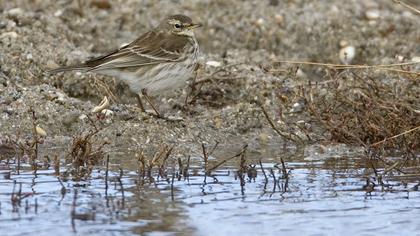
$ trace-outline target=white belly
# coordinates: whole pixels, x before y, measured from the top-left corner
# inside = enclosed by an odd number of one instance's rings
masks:
[[[187,60],[183,62],[173,63],[169,63],[158,65],[158,69],[154,66],[148,66],[142,67],[135,72],[112,70],[108,70],[100,71],[101,74],[112,76],[117,78],[129,85],[131,91],[135,93],[141,93],[142,90],[145,89],[149,95],[157,95],[163,92],[173,90],[183,86],[186,82],[192,75],[195,68],[195,64],[191,64],[191,60]]]

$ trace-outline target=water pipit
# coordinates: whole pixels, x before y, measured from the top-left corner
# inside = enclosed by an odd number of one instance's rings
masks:
[[[166,91],[175,89],[181,87],[193,73],[196,67],[199,49],[199,46],[194,34],[193,30],[201,25],[192,22],[190,18],[184,15],[179,14],[167,17],[155,28],[141,36],[132,42],[110,53],[87,61],[80,64],[62,67],[48,71],[49,74],[53,74],[68,71],[73,71],[92,72],[116,77],[128,85],[131,91],[137,95],[140,108],[144,112],[145,110],[141,98],[141,94],[151,106],[158,117],[162,117],[151,101],[149,95],[159,95]]]

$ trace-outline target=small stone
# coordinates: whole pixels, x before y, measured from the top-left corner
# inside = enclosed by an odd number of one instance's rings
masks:
[[[6,28],[10,30],[10,29],[14,29],[17,25],[17,23],[16,22],[12,20],[9,20],[8,19],[7,24]]]
[[[292,105],[292,110],[291,108],[290,112],[295,113],[303,111],[304,105],[303,103],[297,102]]]
[[[276,23],[280,25],[284,22],[284,17],[281,15],[280,14],[276,14],[274,18]]]
[[[300,68],[296,71],[296,77],[300,79],[306,79],[307,77],[306,73]]]
[[[65,100],[65,95],[63,93],[57,92],[56,92],[57,97],[57,101],[62,102],[63,103],[66,99]]]
[[[185,120],[184,119],[183,117],[174,115],[170,115],[165,118],[169,121],[173,121],[177,122]]]
[[[396,59],[400,62],[403,62],[405,58],[403,57],[405,56],[400,55],[396,55]]]
[[[29,60],[33,60],[33,58],[32,53],[31,55],[30,53],[26,55],[26,59]]]
[[[46,137],[47,135],[46,131],[37,125],[35,128],[37,134],[41,136],[42,137]]]
[[[107,109],[104,109],[100,112],[106,116],[104,117],[109,117],[113,115],[115,113],[111,110]]]
[[[339,45],[342,49],[343,48],[349,45],[349,42],[346,40],[340,40]]]
[[[220,115],[216,115],[218,116],[215,116],[213,120],[214,122],[214,126],[218,129],[220,129],[222,127],[223,123],[223,121]]]
[[[356,50],[354,46],[353,46],[350,45],[343,48],[339,51],[339,58],[342,63],[347,65],[351,63],[355,56],[356,52]]]
[[[7,22],[5,21],[0,21],[0,29],[4,29],[7,25]]]
[[[9,118],[9,114],[3,114],[1,117],[2,120],[8,120]]]
[[[18,37],[18,34],[16,32],[12,31],[10,32],[6,32],[1,34],[0,37],[0,38],[4,38],[8,37],[9,38],[13,38],[13,39]]]
[[[206,64],[207,66],[212,67],[220,67],[221,65],[221,63],[217,61],[207,61]]]
[[[405,18],[409,18],[414,17],[412,12],[408,11],[403,11],[402,16]]]
[[[263,18],[259,18],[256,22],[257,25],[259,26],[263,26],[265,24],[265,20]]]
[[[61,10],[57,10],[54,14],[55,17],[60,17],[63,13],[63,11]]]
[[[52,69],[57,68],[60,66],[52,60],[50,60],[52,59],[48,60],[45,67],[48,69]]]
[[[10,16],[18,16],[23,14],[23,10],[20,8],[13,8],[11,9],[6,13]]]
[[[413,62],[420,63],[420,56],[416,56],[412,57],[411,61]]]
[[[84,120],[88,118],[86,114],[81,114],[83,115],[80,115],[78,119],[80,120]]]
[[[366,11],[365,14],[366,18],[369,20],[373,21],[379,19],[380,15],[380,14],[379,10],[373,9]]]

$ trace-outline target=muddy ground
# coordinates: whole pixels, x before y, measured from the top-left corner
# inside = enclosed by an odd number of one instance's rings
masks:
[[[156,150],[163,144],[176,146],[174,152],[184,156],[201,153],[201,143],[213,144],[217,142],[235,152],[248,143],[250,151],[259,152],[264,145],[274,146],[273,152],[281,152],[281,147],[285,140],[275,132],[266,119],[259,104],[264,106],[275,124],[294,133],[304,141],[318,142],[324,140],[315,123],[303,112],[304,106],[299,97],[294,95],[300,85],[327,80],[324,68],[281,64],[274,74],[270,65],[279,60],[308,61],[341,64],[339,53],[341,47],[348,45],[355,48],[355,57],[347,63],[376,65],[416,61],[420,55],[420,18],[415,12],[392,1],[305,1],[301,0],[291,1],[264,0],[246,1],[176,1],[94,0],[90,1],[0,0],[0,138],[25,139],[32,135],[33,122],[30,107],[34,109],[37,118],[36,123],[47,132],[45,143],[52,146],[71,144],[71,138],[93,129],[92,121],[100,131],[95,140],[95,146],[107,141],[106,151],[119,152],[129,150]],[[183,121],[169,122],[140,112],[133,97],[127,91],[127,87],[113,78],[92,74],[66,73],[48,77],[42,72],[60,65],[70,65],[107,52],[135,38],[157,24],[163,17],[177,13],[182,13],[205,25],[196,32],[201,48],[201,67],[197,73],[196,81],[201,81],[194,94],[188,97],[189,105],[184,106],[190,87],[154,98],[156,104],[163,113],[182,117]],[[105,95],[112,99],[108,116],[91,114],[92,108],[96,106]],[[383,81],[401,79],[398,73],[379,73],[367,71],[367,75]],[[294,127],[301,124],[308,132],[309,137]],[[406,2],[419,8],[419,1],[412,0]],[[420,69],[418,64],[410,69]]]

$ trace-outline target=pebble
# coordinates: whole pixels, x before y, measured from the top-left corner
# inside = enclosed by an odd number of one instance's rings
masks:
[[[413,13],[409,11],[404,11],[402,14],[403,17],[405,17],[409,18],[414,17]]]
[[[47,135],[46,131],[37,125],[35,128],[37,134],[41,136],[42,137],[46,137]]]
[[[348,65],[346,64],[350,64],[354,58],[356,54],[356,50],[354,46],[349,45],[349,46],[344,47],[340,49],[339,54],[339,58],[342,63]]]
[[[104,109],[100,112],[106,116],[104,117],[109,117],[113,115],[115,113],[111,110],[107,109]]]
[[[207,66],[212,67],[220,67],[222,64],[220,62],[216,61],[207,61],[206,64]]]
[[[18,36],[18,34],[16,32],[12,31],[10,32],[5,32],[0,35],[0,38],[7,38],[5,37],[13,38],[17,38]]]
[[[414,62],[420,63],[420,56],[416,56],[412,57],[411,61]]]
[[[81,114],[83,115],[80,115],[78,119],[80,120],[84,120],[88,118],[86,114]]]
[[[373,21],[379,19],[380,15],[380,14],[379,10],[373,9],[366,11],[365,14],[366,18],[369,20]]]
[[[45,67],[49,69],[53,69],[59,67],[59,65],[52,60],[50,58],[47,62]]]
[[[11,9],[6,13],[10,16],[18,16],[23,14],[23,10],[20,8],[13,8]]]
[[[306,73],[300,68],[296,71],[296,77],[300,79],[306,79],[307,77]]]
[[[342,48],[345,47],[349,45],[349,42],[346,40],[342,40],[339,42],[339,46]]]
[[[65,95],[63,93],[57,92],[56,93],[57,97],[57,101],[62,102],[63,102],[67,99],[65,99]]]
[[[216,115],[218,116],[215,116],[213,120],[214,124],[214,126],[218,129],[220,129],[221,128],[223,124],[223,120],[221,116],[220,115]]]
[[[403,62],[405,58],[403,57],[405,56],[399,55],[394,56],[396,57],[396,58],[399,62]]]
[[[257,25],[259,26],[263,26],[265,22],[266,21],[262,18],[259,18],[256,22]]]
[[[29,60],[33,60],[33,58],[32,53],[31,55],[30,53],[26,55],[26,59]]]
[[[3,120],[8,120],[9,118],[9,114],[6,113],[2,115],[1,118]]]
[[[299,102],[297,102],[292,105],[292,109],[290,111],[291,113],[295,113],[303,111],[304,107],[304,104]]]
[[[276,14],[274,18],[276,23],[280,25],[284,22],[284,17],[281,15],[280,14]]]
[[[54,14],[55,17],[60,17],[63,13],[63,11],[61,10],[57,10]]]
[[[0,21],[0,29],[2,29],[6,27],[7,26],[7,22],[5,21]]]

